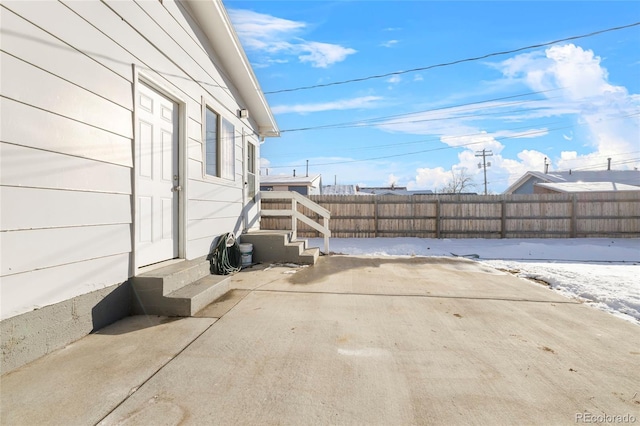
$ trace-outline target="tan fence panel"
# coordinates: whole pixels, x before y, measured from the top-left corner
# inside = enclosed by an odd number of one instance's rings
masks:
[[[604,193],[508,195],[442,195],[384,196],[362,195],[343,196],[339,195],[315,195],[308,197],[331,212],[330,227],[333,237],[411,237],[434,238],[518,238],[623,237],[640,238],[640,192]],[[290,218],[273,218],[263,217],[261,224],[262,229],[291,229]],[[298,232],[301,237],[319,237],[318,233],[303,223],[299,223]],[[273,200],[263,200],[262,209],[279,209],[291,205]],[[300,211],[315,219],[305,208],[299,207]]]

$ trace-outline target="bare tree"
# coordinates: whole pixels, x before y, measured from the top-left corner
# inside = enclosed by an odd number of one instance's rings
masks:
[[[458,169],[452,169],[451,172],[452,177],[450,181],[443,187],[437,192],[446,193],[459,193],[468,192],[468,190],[477,187],[473,180],[473,178],[468,172],[466,168],[460,168]]]

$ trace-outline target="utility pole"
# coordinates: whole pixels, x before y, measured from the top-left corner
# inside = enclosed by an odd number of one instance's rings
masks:
[[[492,151],[488,151],[485,149],[481,150],[483,151],[476,151],[475,157],[482,157],[482,163],[479,163],[478,166],[480,168],[482,167],[484,170],[484,194],[487,195],[487,177],[486,170],[487,166],[491,166],[491,162],[487,163],[486,161],[486,157],[488,157],[493,156]]]

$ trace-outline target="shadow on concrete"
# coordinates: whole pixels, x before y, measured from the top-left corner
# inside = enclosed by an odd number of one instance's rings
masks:
[[[399,258],[395,257],[383,258],[378,257],[374,258],[336,255],[321,257],[317,263],[312,267],[305,268],[294,274],[289,278],[289,283],[302,285],[317,283],[329,276],[343,273],[347,271],[355,269],[378,268],[385,264],[404,265],[420,267],[431,265],[441,265],[446,264],[452,266],[462,263],[458,260],[445,258],[425,257],[413,257]]]
[[[117,287],[94,306],[91,311],[92,321],[92,333],[109,325],[131,314],[131,308],[132,288],[131,283],[128,281]]]
[[[168,317],[152,315],[137,315],[124,318],[91,334],[104,335],[113,335],[113,336],[126,334],[150,328],[159,326],[181,320],[188,319],[188,317]]]

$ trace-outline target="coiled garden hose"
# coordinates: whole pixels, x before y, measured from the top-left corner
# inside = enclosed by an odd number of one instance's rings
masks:
[[[210,261],[210,273],[218,275],[228,275],[240,271],[242,263],[242,259],[239,246],[233,233],[226,233],[221,235],[213,245],[214,249],[209,254],[206,259]]]

